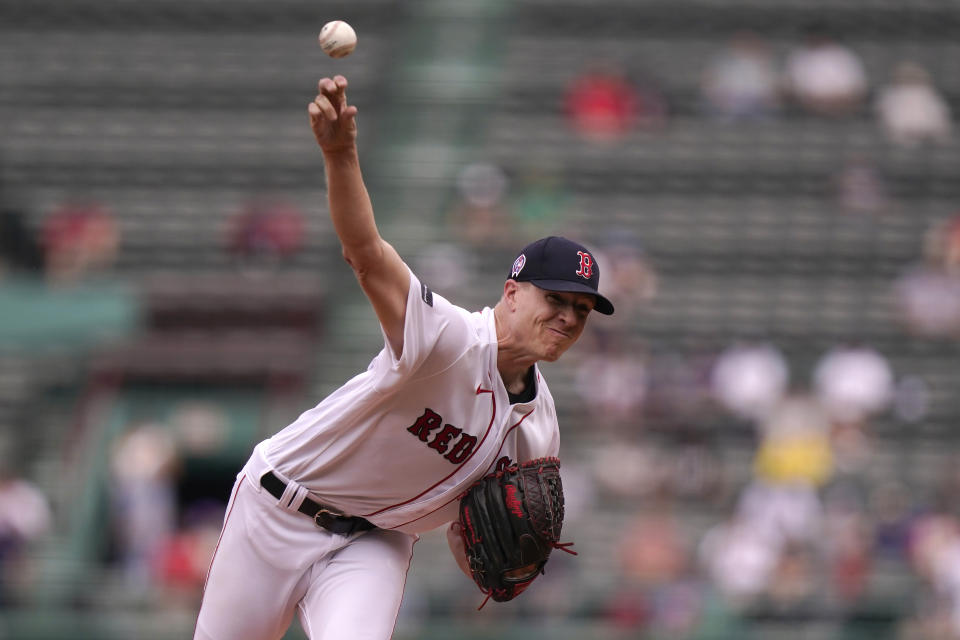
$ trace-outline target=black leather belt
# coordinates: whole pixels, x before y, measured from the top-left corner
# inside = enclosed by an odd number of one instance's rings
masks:
[[[347,536],[357,532],[373,529],[375,525],[360,517],[342,515],[319,503],[307,497],[303,501],[298,510],[312,519],[316,525],[322,527],[335,534]],[[272,472],[268,472],[260,478],[261,486],[278,500],[283,496],[287,485]]]

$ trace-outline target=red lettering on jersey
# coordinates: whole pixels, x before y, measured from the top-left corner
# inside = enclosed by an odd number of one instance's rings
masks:
[[[512,462],[509,456],[502,456],[497,462],[494,469],[495,472],[501,472],[512,464]]]
[[[443,424],[443,418],[431,409],[426,408],[424,413],[407,430],[417,436],[422,442],[426,442],[430,431],[437,429]]]
[[[459,464],[465,461],[471,454],[477,442],[477,437],[469,434],[463,433],[459,441],[456,442],[445,457],[449,461],[454,464]]]
[[[447,423],[443,428],[428,445],[430,447],[435,449],[442,454],[446,452],[451,439],[462,432],[461,429]]]
[[[421,442],[428,443],[427,446],[434,449],[446,459],[454,464],[460,464],[466,461],[473,453],[478,441],[478,437],[465,433],[462,429],[450,424],[444,424],[442,416],[427,407],[424,412],[407,430],[418,437]],[[438,430],[430,440],[431,433]]]
[[[580,263],[578,271],[576,271],[576,275],[580,276],[586,279],[590,279],[592,277],[593,265],[593,261],[592,257],[589,253],[582,251],[577,251],[578,255],[580,259]]]

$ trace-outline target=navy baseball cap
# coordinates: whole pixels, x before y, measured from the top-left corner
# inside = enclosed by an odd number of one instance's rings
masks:
[[[611,316],[614,312],[613,304],[605,297],[599,293],[599,268],[592,254],[582,245],[561,236],[549,236],[536,241],[526,246],[513,262],[509,278],[521,282],[529,282],[542,289],[553,291],[585,293],[593,295],[596,300],[594,311]]]

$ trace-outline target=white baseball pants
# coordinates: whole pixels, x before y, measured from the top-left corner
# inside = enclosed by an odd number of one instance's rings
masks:
[[[256,451],[235,483],[218,545],[213,557],[196,626],[194,640],[279,640],[286,632],[296,612],[309,640],[388,640],[393,634],[416,537],[395,531],[375,529],[345,537],[321,529],[302,513],[283,508],[259,483],[259,479],[269,468]]]

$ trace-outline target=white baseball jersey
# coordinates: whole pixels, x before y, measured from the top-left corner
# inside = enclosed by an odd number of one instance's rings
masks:
[[[349,514],[363,517],[382,528],[417,534],[457,519],[458,496],[472,483],[507,459],[514,462],[558,454],[559,436],[554,401],[539,370],[535,368],[536,395],[529,401],[512,405],[497,368],[498,347],[493,309],[470,313],[433,293],[411,273],[406,309],[402,354],[394,354],[388,343],[367,368],[276,435],[258,445],[259,452],[274,469],[307,489],[314,499]]]

